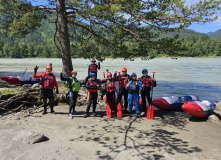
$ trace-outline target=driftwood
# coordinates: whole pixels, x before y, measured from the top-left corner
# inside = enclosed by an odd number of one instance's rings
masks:
[[[38,101],[39,98],[40,100],[40,88],[32,89],[34,88],[23,88],[17,93],[10,94],[0,95],[0,112],[5,112],[9,113],[17,111],[22,109],[23,107],[28,106],[33,106],[40,105],[43,103]]]

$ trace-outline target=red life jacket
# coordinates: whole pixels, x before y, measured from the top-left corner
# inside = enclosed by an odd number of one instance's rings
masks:
[[[97,86],[98,82],[94,81],[96,82],[91,82],[91,80],[89,80],[90,89],[89,87],[88,91],[91,92],[97,92],[98,91],[98,87]],[[92,85],[92,86],[91,87],[91,85]]]
[[[89,67],[89,71],[92,73],[97,73],[97,65],[95,64],[91,64]]]
[[[116,90],[116,86],[114,82],[110,82],[110,83],[106,85],[106,92],[115,92]]]
[[[151,87],[152,83],[152,80],[150,76],[146,77],[142,76],[140,80],[142,83],[143,85],[144,83],[144,87]],[[145,80],[145,78],[146,78],[146,79]]]
[[[125,75],[121,75],[120,80],[121,78],[120,82],[120,86],[121,88],[125,88],[127,84],[129,78],[128,75],[124,76]]]
[[[42,77],[43,81],[43,85],[44,89],[53,89],[55,85],[55,79],[52,73],[50,74],[44,73],[46,74]]]

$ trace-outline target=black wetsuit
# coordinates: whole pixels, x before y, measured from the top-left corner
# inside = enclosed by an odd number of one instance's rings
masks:
[[[96,90],[101,87],[100,83],[97,79],[93,80],[92,79],[88,80],[86,84],[86,88],[88,89],[90,95],[89,96],[89,102],[87,106],[86,113],[87,116],[89,113],[90,107],[93,100],[93,113],[95,113],[96,109],[97,100],[98,96],[98,94]],[[95,91],[90,92],[91,87],[92,87],[94,86],[90,84],[89,81],[91,81],[91,83],[95,83],[94,82],[98,84],[99,86],[100,87],[96,87],[98,88],[93,90]]]
[[[151,87],[145,87],[144,85],[143,89],[144,88],[141,92],[142,103],[143,107],[143,113],[144,111],[146,115],[147,111],[146,104],[146,97],[147,99],[147,100],[150,107],[151,101],[151,93],[150,95],[151,91]],[[151,84],[152,85],[154,86],[152,87],[156,87],[156,81]],[[143,76],[141,77],[137,80],[141,80],[141,78],[145,77]],[[147,79],[149,76],[146,76]]]
[[[121,102],[122,96],[124,96],[124,106],[125,112],[127,112],[128,104],[128,91],[125,87],[124,85],[124,87],[120,87],[118,98],[118,102]],[[124,77],[128,77],[128,78],[127,82],[130,78],[130,75],[128,74],[122,76],[124,76]],[[121,75],[121,77],[118,76],[118,79],[123,80],[124,80],[124,78],[123,79]]]

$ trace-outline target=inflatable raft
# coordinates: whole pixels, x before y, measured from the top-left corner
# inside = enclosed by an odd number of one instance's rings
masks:
[[[181,108],[185,101],[199,101],[199,97],[197,96],[188,95],[186,96],[181,96],[179,97],[175,96],[167,97],[163,97],[155,99],[152,100],[152,105],[160,109],[165,110],[177,110],[181,109]]]
[[[206,100],[201,101],[203,102],[197,101],[191,102],[189,101],[185,102],[182,106],[183,111],[190,115],[194,117],[206,117],[212,114],[213,110],[215,107],[212,103]]]
[[[1,80],[15,84],[32,84],[39,83],[41,79],[37,79],[30,77],[25,78],[21,77],[17,76],[19,77],[7,76],[3,76],[5,77],[0,77]]]

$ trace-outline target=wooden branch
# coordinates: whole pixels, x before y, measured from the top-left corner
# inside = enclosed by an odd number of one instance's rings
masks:
[[[18,95],[16,94],[6,94],[4,95],[0,95],[0,99],[6,99],[13,96]]]
[[[56,29],[55,28],[54,38],[54,42],[56,47],[60,52],[61,50],[58,46],[56,42],[56,38],[58,27],[57,25],[58,21],[58,13],[57,16],[55,23]]]
[[[114,44],[103,37],[98,35],[92,30],[92,31],[88,28],[84,26],[71,21],[68,21],[68,23],[70,23],[79,27],[83,28],[87,30],[95,36],[100,38],[104,40],[109,43],[114,45]]]
[[[22,104],[18,107],[10,111],[13,112],[14,112],[18,110],[27,104],[25,103]]]

